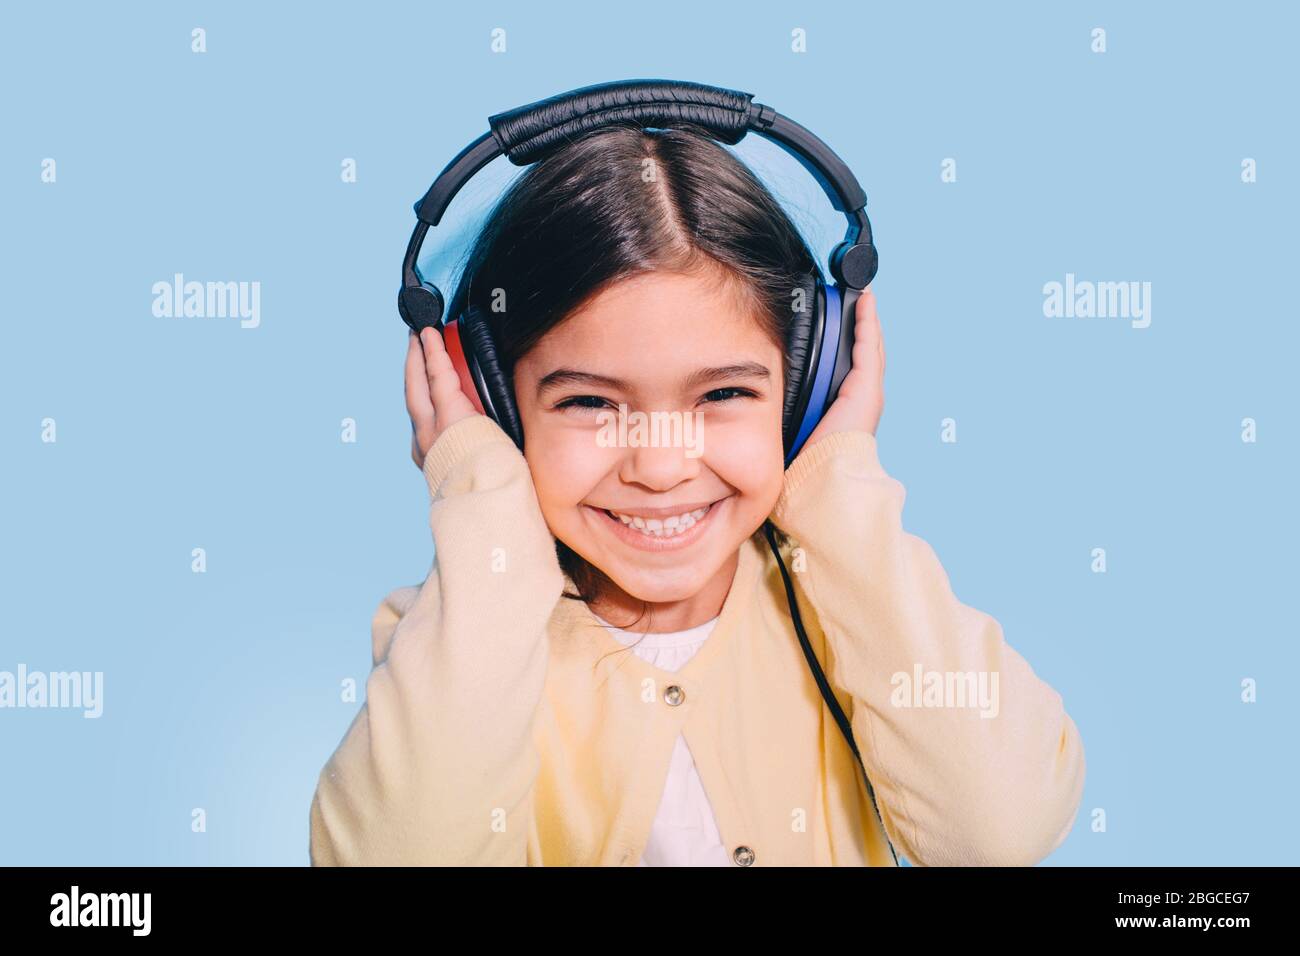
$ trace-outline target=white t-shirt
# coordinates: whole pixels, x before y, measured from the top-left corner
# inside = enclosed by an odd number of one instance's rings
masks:
[[[731,866],[731,858],[722,843],[713,812],[683,735],[679,733],[671,757],[663,792],[639,866]],[[615,627],[592,613],[621,644],[633,644],[632,652],[655,667],[670,672],[676,672],[702,647],[718,621],[717,617],[699,626],[681,632],[639,634]]]

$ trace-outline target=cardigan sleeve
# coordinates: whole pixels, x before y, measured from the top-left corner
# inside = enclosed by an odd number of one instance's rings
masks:
[[[422,467],[433,499],[429,511],[436,559],[423,585],[393,589],[381,602],[372,620],[372,670],[366,683],[366,701],[321,772],[309,814],[309,855],[312,865],[524,865],[539,758],[531,733],[542,697],[548,656],[547,624],[564,586],[554,542],[540,511],[527,462],[511,439],[489,418],[477,414],[449,426],[431,448]]]
[[[850,722],[885,825],[895,846],[915,865],[1033,865],[1062,844],[1073,825],[1082,796],[1086,764],[1080,735],[1061,698],[1005,640],[996,619],[957,600],[936,554],[925,541],[904,531],[900,520],[906,489],[881,468],[875,437],[867,431],[833,432],[802,450],[789,469],[772,520],[803,549],[804,571],[793,575],[811,603],[827,641],[826,679],[851,701]],[[966,695],[982,681],[987,693]]]

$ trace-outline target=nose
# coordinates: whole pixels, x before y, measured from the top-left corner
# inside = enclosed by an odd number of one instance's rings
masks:
[[[700,457],[688,455],[687,447],[664,445],[644,445],[625,449],[619,468],[620,480],[628,484],[638,484],[656,491],[666,491],[701,474]]]

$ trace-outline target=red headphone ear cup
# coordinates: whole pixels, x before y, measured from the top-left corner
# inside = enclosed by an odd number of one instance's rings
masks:
[[[441,328],[444,345],[460,380],[462,390],[470,399],[472,403],[480,414],[485,414],[479,394],[470,374],[460,335],[460,324],[457,319]]]

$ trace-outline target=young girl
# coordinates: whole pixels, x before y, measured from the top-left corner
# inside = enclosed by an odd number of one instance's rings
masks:
[[[321,774],[309,817],[312,864],[563,865],[895,865],[893,847],[915,865],[1030,865],[1048,856],[1073,827],[1086,771],[1080,735],[1058,696],[1004,640],[996,620],[957,601],[933,549],[901,528],[904,488],[881,469],[874,435],[882,407],[883,353],[873,293],[858,299],[853,367],[835,401],[788,470],[783,467],[782,408],[792,301],[810,297],[820,270],[778,202],[731,152],[694,130],[611,127],[587,134],[531,167],[508,189],[475,242],[447,313],[480,310],[513,386],[526,441],[523,454],[496,422],[475,411],[435,330],[411,337],[405,369],[414,459],[429,483],[435,562],[424,584],[392,590],[374,614],[368,699]],[[775,526],[809,640],[849,721],[876,799],[823,700],[797,640],[781,574],[762,529]],[[699,446],[604,441],[606,422],[622,410],[676,412],[701,423]]]

